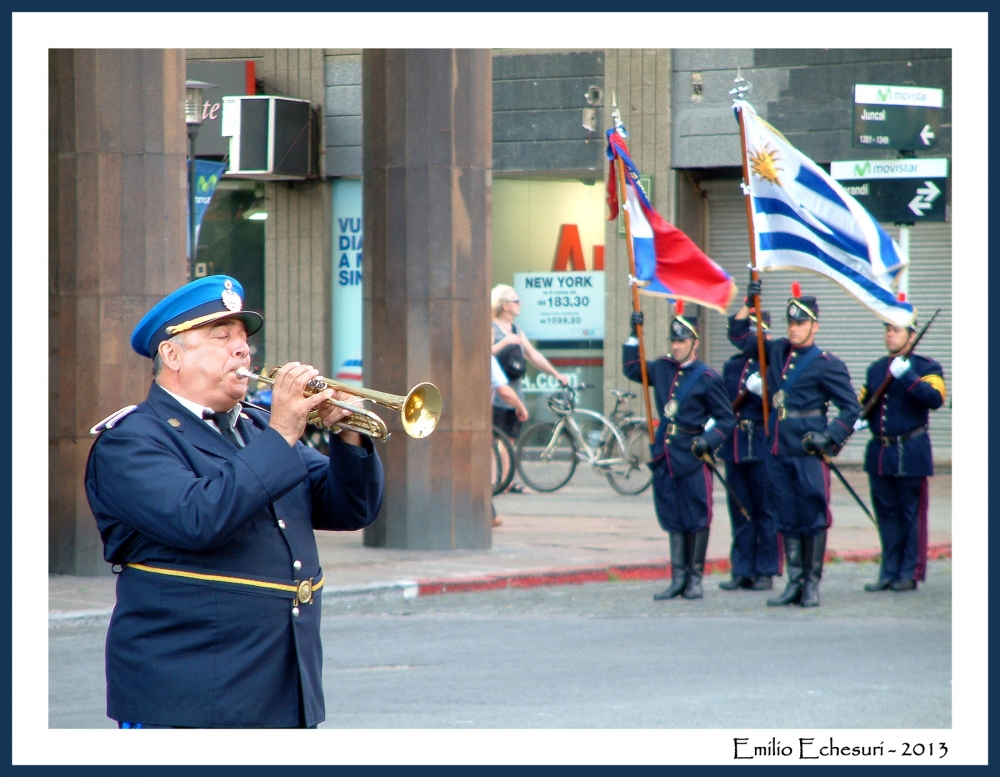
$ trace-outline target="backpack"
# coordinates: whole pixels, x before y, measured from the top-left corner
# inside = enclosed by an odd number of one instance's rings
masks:
[[[515,343],[506,346],[498,352],[495,356],[509,381],[516,381],[524,376],[526,369],[524,354],[520,344]],[[497,341],[505,334],[495,323],[493,325]],[[517,325],[512,325],[511,333],[518,334]]]
[[[513,343],[506,346],[499,352],[496,355],[497,360],[509,381],[515,381],[520,379],[524,376],[526,369],[523,351],[519,344]]]

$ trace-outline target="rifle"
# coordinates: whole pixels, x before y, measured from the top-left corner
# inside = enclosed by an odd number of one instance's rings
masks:
[[[894,378],[891,372],[887,371],[886,377],[880,386],[866,402],[859,417],[862,419],[867,419],[884,395]],[[925,325],[911,344],[905,347],[901,353],[896,355],[905,358],[912,353],[937,316],[940,312],[942,308],[938,308],[930,319]]]
[[[731,404],[731,408],[734,413],[738,413],[747,400],[751,392],[749,392],[746,388],[742,388],[734,399]]]

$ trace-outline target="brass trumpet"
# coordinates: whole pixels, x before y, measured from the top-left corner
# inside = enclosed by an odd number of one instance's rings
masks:
[[[305,395],[312,395],[329,388],[356,396],[399,412],[404,431],[411,437],[424,438],[433,432],[441,415],[443,402],[440,392],[434,384],[427,382],[420,383],[411,389],[406,396],[395,395],[350,385],[319,376],[306,384]],[[329,399],[330,404],[352,411],[350,415],[338,422],[333,428],[351,430],[384,442],[389,439],[390,433],[382,419],[374,413],[344,401]],[[237,375],[273,386],[278,367],[273,367],[267,377],[253,373],[243,367],[236,371]],[[312,410],[307,421],[315,426],[324,427],[318,413]]]

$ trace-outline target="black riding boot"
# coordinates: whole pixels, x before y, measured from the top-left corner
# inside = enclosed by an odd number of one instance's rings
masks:
[[[703,597],[702,579],[704,572],[709,532],[707,528],[696,533],[687,535],[691,548],[691,560],[689,568],[689,576],[687,586],[683,594],[684,599],[697,599]]]
[[[824,531],[807,539],[810,539],[808,555],[804,545],[803,550],[803,560],[808,566],[805,573],[800,605],[804,607],[812,607],[819,606],[819,585],[822,575],[826,543],[827,532]]]
[[[804,571],[802,553],[803,549],[802,538],[782,535],[783,542],[785,550],[786,570],[788,577],[786,588],[780,596],[766,600],[768,606],[782,606],[797,602],[801,596],[803,575]]]
[[[687,585],[688,579],[688,548],[687,535],[682,532],[670,532],[669,536],[671,556],[671,569],[672,583],[668,588],[653,596],[654,600],[664,600],[673,598],[683,593]]]

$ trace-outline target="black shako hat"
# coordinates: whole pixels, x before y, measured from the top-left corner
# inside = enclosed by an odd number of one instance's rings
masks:
[[[684,307],[683,300],[677,300],[675,304],[675,315],[671,322],[669,338],[670,341],[679,341],[699,338],[697,316],[683,315]]]
[[[761,313],[763,324],[762,329],[766,332],[770,330],[771,318],[769,311],[762,311]],[[749,321],[753,327],[757,327],[757,317],[755,311],[751,311],[749,315]]]
[[[787,321],[818,321],[819,310],[817,299],[813,296],[802,296],[799,282],[791,283],[792,295],[789,299],[786,314]]]

